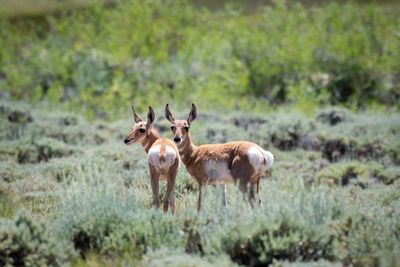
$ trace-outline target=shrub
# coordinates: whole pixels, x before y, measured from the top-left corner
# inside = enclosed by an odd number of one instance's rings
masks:
[[[52,158],[56,158],[63,157],[71,155],[79,150],[73,147],[68,146],[61,142],[48,138],[41,138],[39,139],[27,140],[25,139],[4,144],[0,144],[0,149],[4,149],[3,153],[10,157],[14,158],[17,162],[21,164],[30,163],[36,163],[44,161],[47,161]]]
[[[383,182],[383,183],[388,185],[394,183],[395,181],[400,179],[400,167],[396,166],[386,167],[381,166],[371,170],[371,176],[375,178],[379,181]]]
[[[22,179],[26,175],[16,163],[12,161],[3,161],[1,162],[0,163],[0,181],[3,181],[8,183],[17,181],[18,180]]]
[[[397,166],[390,166],[388,167],[376,162],[368,163],[368,164],[355,161],[344,161],[335,163],[319,171],[316,175],[317,180],[321,183],[327,182],[345,186],[347,185],[354,184],[364,187],[373,182],[381,182],[384,184],[388,185],[393,183],[400,178]]]
[[[345,257],[342,262],[345,264],[352,264],[355,266],[396,266],[400,259],[399,230],[399,214],[391,210],[392,215],[386,214],[384,218],[380,217],[382,213],[380,211],[373,214],[357,216],[353,216],[350,220],[350,225],[351,225],[344,235],[343,239],[345,248],[347,252]]]
[[[69,183],[70,181],[81,173],[82,169],[82,162],[74,158],[69,158],[68,160],[62,159],[54,159],[50,160],[47,164],[43,165],[40,172],[44,177],[48,177],[55,181]]]
[[[189,254],[177,251],[165,249],[154,251],[150,251],[142,257],[144,258],[139,265],[145,267],[158,267],[169,266],[184,267],[188,266],[205,267],[221,266],[222,267],[236,266],[236,264],[230,260],[227,255],[212,256],[206,257],[201,257],[197,255]]]
[[[29,123],[33,121],[32,117],[28,114],[24,112],[18,111],[12,111],[8,116],[8,120],[13,123]]]
[[[306,118],[285,116],[276,120],[278,121],[270,125],[266,126],[269,134],[271,143],[276,147],[282,150],[290,150],[298,147],[304,138],[311,129],[311,124]]]
[[[11,220],[4,220],[0,221],[0,265],[5,266],[61,266],[68,265],[71,259],[71,257],[75,255],[71,245],[62,240],[56,238],[49,233],[44,224],[38,222],[29,215],[25,213],[19,213]]]
[[[317,174],[317,179],[321,182],[326,181],[324,182],[333,183],[344,186],[351,184],[358,184],[362,185],[368,181],[369,175],[368,167],[364,164],[354,161],[350,162],[345,162],[333,164],[322,170]]]
[[[100,191],[95,193],[83,195],[79,194],[72,196],[65,202],[61,211],[62,215],[56,225],[57,231],[73,243],[76,249],[83,253],[93,250],[103,253],[108,252],[113,252],[118,253],[129,252],[131,256],[140,257],[150,249],[157,249],[166,244],[170,247],[178,247],[183,245],[183,237],[178,224],[173,218],[165,215],[159,211],[141,209],[138,203],[133,200],[131,196],[118,197],[115,193]],[[81,210],[77,214],[76,210]]]
[[[333,126],[339,123],[351,120],[351,116],[349,111],[345,109],[337,108],[328,108],[330,109],[325,109],[321,111],[317,114],[316,120],[329,125]]]
[[[330,191],[325,187],[321,187],[303,191],[302,186],[294,180],[288,179],[284,182],[269,182],[263,193],[264,207],[257,207],[249,209],[248,203],[244,202],[237,188],[232,188],[233,192],[229,194],[229,206],[226,210],[209,199],[204,204],[200,216],[192,215],[188,212],[185,217],[183,228],[187,236],[186,253],[198,253],[202,255],[219,255],[223,253],[230,255],[231,259],[237,263],[254,266],[264,266],[278,259],[303,260],[315,260],[319,259],[336,260],[341,260],[341,252],[337,246],[339,239],[339,232],[331,228],[330,224],[342,216],[343,208],[341,203],[340,196]],[[281,183],[286,185],[284,189],[276,184]],[[218,194],[218,203],[220,203]]]
[[[294,221],[286,221],[271,223],[266,222],[262,228],[255,232],[252,236],[236,241],[233,246],[230,252],[230,256],[235,262],[249,266],[259,266],[271,264],[275,260],[286,260],[293,261],[298,260],[309,261],[313,261],[321,259],[330,260],[338,260],[334,246],[338,239],[337,234],[324,227],[310,227],[309,225]]]
[[[339,262],[332,262],[324,260],[319,260],[317,261],[308,262],[300,261],[293,262],[287,261],[277,261],[275,262],[270,266],[275,267],[339,267],[343,265]]]

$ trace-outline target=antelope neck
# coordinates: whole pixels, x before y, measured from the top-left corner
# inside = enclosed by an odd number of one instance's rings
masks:
[[[153,128],[150,131],[150,132],[142,142],[143,143],[141,143],[146,153],[148,153],[149,150],[156,140],[160,138],[160,136],[158,132]]]
[[[182,161],[185,165],[186,167],[190,162],[191,156],[194,151],[196,147],[192,142],[189,132],[187,136],[182,143],[178,145],[178,148],[180,156]]]

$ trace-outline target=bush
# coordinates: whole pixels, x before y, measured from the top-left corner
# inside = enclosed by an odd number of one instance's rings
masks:
[[[317,114],[316,120],[329,125],[333,126],[339,123],[351,120],[351,118],[350,111],[345,109],[337,108],[328,108],[330,109],[325,109],[321,111]]]
[[[374,214],[355,216],[349,221],[349,225],[351,225],[343,238],[345,248],[347,252],[345,257],[342,262],[345,264],[352,264],[355,266],[396,266],[400,259],[399,230],[399,223],[398,214],[392,210],[392,215],[387,214],[384,219],[380,218],[380,211]]]
[[[331,261],[338,259],[335,249],[335,244],[338,240],[338,235],[332,231],[330,231],[324,227],[310,227],[309,225],[294,221],[286,221],[271,223],[266,222],[262,228],[255,232],[252,236],[235,242],[230,253],[231,259],[240,264],[248,266],[263,266],[271,264],[275,260],[286,260],[293,261],[297,260],[312,261],[323,259]]]
[[[383,183],[388,185],[394,183],[395,181],[400,179],[400,167],[396,166],[397,167],[390,166],[392,167],[386,167],[380,166],[380,167],[372,169],[371,171],[371,175],[379,181],[383,182]]]
[[[352,184],[357,184],[364,186],[364,182],[368,182],[369,175],[368,168],[369,167],[364,164],[358,162],[352,161],[354,162],[344,162],[330,165],[330,166],[322,170],[317,174],[317,178],[320,182],[324,182],[333,183],[344,186]]]
[[[300,261],[293,262],[287,261],[277,261],[275,262],[270,266],[275,267],[339,267],[343,265],[339,262],[332,262],[324,260],[319,260],[317,261],[308,262]]]
[[[8,183],[13,182],[14,182],[23,178],[27,175],[23,172],[15,162],[11,161],[3,161],[1,162],[0,163],[0,181],[3,181]]]
[[[61,142],[48,138],[39,138],[41,139],[27,140],[25,139],[17,141],[13,141],[12,143],[0,144],[0,149],[3,149],[3,153],[10,158],[14,158],[14,160],[21,164],[32,163],[45,162],[52,158],[56,158],[68,156],[80,151],[76,148],[68,146]]]
[[[390,166],[388,167],[376,162],[370,163],[368,164],[355,161],[344,161],[335,163],[321,170],[316,174],[316,178],[320,183],[324,183],[335,184],[344,186],[353,184],[354,185],[359,185],[364,188],[369,184],[376,182],[380,182],[384,184],[388,185],[393,183],[400,178],[397,166]]]
[[[29,215],[25,213],[19,213],[11,220],[4,220],[0,221],[0,265],[5,266],[61,266],[68,265],[71,259],[71,257],[75,255],[71,245],[51,235],[47,230],[45,225],[37,222]]]
[[[79,160],[72,158],[67,159],[69,160],[61,159],[52,159],[45,165],[41,168],[40,172],[44,177],[48,177],[55,181],[69,183],[72,179],[77,177],[81,173],[83,164],[81,160]]]
[[[119,197],[114,193],[98,191],[97,193],[93,192],[89,195],[75,195],[65,202],[61,211],[62,215],[56,225],[57,231],[73,243],[76,249],[82,253],[94,250],[103,253],[109,252],[120,253],[126,252],[135,257],[140,257],[150,249],[156,249],[168,244],[169,247],[180,247],[183,243],[183,234],[180,230],[179,226],[173,218],[165,215],[159,211],[141,209],[137,202],[131,199],[131,196]],[[75,210],[80,210],[79,214]]]
[[[205,267],[211,267],[215,266],[222,267],[236,266],[236,264],[230,260],[227,255],[222,255],[211,257],[201,257],[197,255],[189,254],[177,251],[162,249],[164,250],[151,251],[144,255],[141,264],[138,266],[149,267],[158,267],[169,266],[184,267],[188,266]]]
[[[290,150],[298,147],[310,131],[312,126],[310,122],[305,118],[293,117],[288,116],[279,118],[275,123],[271,123],[271,125],[266,126],[270,139],[271,143],[276,147],[282,150]]]

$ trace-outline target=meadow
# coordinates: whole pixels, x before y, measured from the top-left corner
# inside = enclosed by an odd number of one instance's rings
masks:
[[[399,19],[376,5],[338,4],[333,3],[321,6],[287,5],[279,0],[250,14],[236,2],[212,11],[185,2],[129,0],[36,16],[0,17],[0,266],[322,266],[397,266],[400,261],[400,185],[399,40]],[[181,165],[175,191],[177,209],[175,216],[151,208],[151,190],[146,155],[140,145],[126,146],[123,141],[134,123],[129,105],[133,104],[143,117],[149,104],[155,108],[156,119],[155,126],[163,136],[171,138],[170,124],[164,117],[163,106],[169,102],[179,118],[185,118],[192,101],[198,106],[198,117],[191,127],[192,140],[197,144],[226,142],[233,140],[252,140],[274,154],[276,163],[261,181],[261,197],[265,205],[251,208],[235,185],[228,186],[228,207],[222,205],[219,188],[209,187],[200,213],[196,212],[197,184]],[[161,196],[165,191],[165,183],[161,183]]]
[[[124,119],[110,123],[99,120],[92,122],[71,113],[59,112],[51,113],[15,102],[1,102],[1,155],[0,214],[2,218],[0,232],[0,258],[2,265],[16,264],[23,259],[27,264],[42,262],[49,265],[69,265],[71,258],[74,266],[130,265],[159,266],[171,265],[176,266],[230,266],[235,263],[256,266],[271,264],[278,266],[292,266],[288,262],[315,262],[316,266],[335,266],[341,263],[357,266],[395,266],[400,258],[399,242],[400,226],[400,183],[399,150],[400,116],[376,113],[356,113],[343,109],[324,109],[313,118],[285,112],[263,116],[245,113],[217,117],[214,113],[200,112],[198,121],[193,123],[192,134],[197,143],[213,143],[231,140],[253,140],[271,150],[276,158],[276,163],[262,182],[262,195],[264,206],[251,209],[235,186],[228,186],[228,208],[222,205],[218,188],[209,187],[201,214],[196,212],[197,184],[182,167],[177,177],[176,194],[177,212],[176,217],[151,208],[151,193],[146,157],[140,145],[125,146],[122,141],[132,125],[132,116],[128,112]],[[163,118],[161,109],[157,109],[157,127],[166,136],[170,136],[168,122]],[[160,192],[166,192],[164,183]]]

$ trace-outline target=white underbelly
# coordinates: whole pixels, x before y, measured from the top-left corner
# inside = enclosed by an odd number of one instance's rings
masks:
[[[227,162],[223,160],[215,160],[217,161],[209,160],[205,160],[204,165],[205,171],[208,177],[208,183],[211,184],[229,183],[233,183],[234,181],[230,170],[229,170]]]

